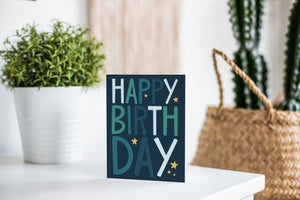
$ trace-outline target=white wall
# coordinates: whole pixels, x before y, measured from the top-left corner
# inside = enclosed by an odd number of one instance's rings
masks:
[[[186,74],[186,152],[187,162],[190,162],[196,150],[198,137],[205,115],[207,105],[217,105],[219,101],[218,87],[212,64],[211,53],[212,48],[217,48],[224,51],[231,57],[233,52],[237,49],[235,41],[232,36],[231,27],[229,21],[227,1],[213,0],[182,0],[181,12],[180,39],[180,72]],[[13,0],[8,1],[0,0],[0,39],[1,41],[15,30],[19,28],[25,23],[35,21],[43,28],[47,28],[52,18],[57,18],[75,24],[86,24],[87,20],[86,13],[86,4],[85,0],[39,0],[35,1]],[[271,78],[272,94],[272,99],[281,89],[282,81],[281,81],[283,62],[283,53],[284,35],[286,28],[286,21],[290,0],[268,0],[267,5],[261,49],[267,57],[272,68]],[[7,91],[0,85],[0,152],[13,152],[21,155],[21,145],[12,95],[10,91]],[[105,97],[105,90],[103,85],[99,89],[93,89],[93,109],[90,111],[93,118],[87,139],[88,144],[86,150],[88,152],[96,152],[104,155],[106,146],[105,141],[106,128]],[[220,62],[220,69],[225,91],[225,105],[233,105],[232,76],[230,69],[226,64]]]
[[[186,73],[186,142],[187,160],[191,160],[197,147],[198,137],[205,115],[207,105],[218,105],[219,101],[218,87],[216,77],[212,63],[212,49],[217,48],[225,52],[229,53],[233,52],[236,48],[235,42],[232,36],[231,27],[229,20],[228,12],[226,1],[212,0],[207,1],[201,0],[187,0],[182,2],[182,8],[180,47],[181,62],[180,64],[182,73]],[[225,89],[225,104],[232,105],[232,100],[233,96],[232,89],[233,85],[231,81],[232,76],[229,67],[220,62],[219,67]]]
[[[292,4],[292,0],[268,0],[267,3],[265,19],[265,30],[263,33],[263,38],[262,49],[267,57],[269,66],[271,68],[270,75],[270,82],[271,88],[270,95],[271,99],[275,100],[277,96],[283,89],[283,80],[284,66],[285,68],[284,62],[285,56],[283,51],[285,50],[285,44],[286,40],[285,35],[287,32],[289,10]]]

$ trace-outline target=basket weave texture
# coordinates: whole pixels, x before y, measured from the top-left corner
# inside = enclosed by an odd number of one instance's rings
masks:
[[[266,178],[266,185],[265,190],[255,195],[255,200],[279,199],[283,200],[288,199],[300,199],[300,112],[288,111],[278,111],[274,109],[270,101],[261,93],[248,76],[243,73],[226,55],[219,51],[214,49],[213,52],[214,63],[220,89],[220,103],[219,107],[208,107],[205,121],[200,134],[197,152],[192,163],[192,164],[210,167],[233,170],[258,173],[264,174]],[[250,88],[265,104],[266,110],[251,110],[238,108],[236,109],[223,107],[223,93],[222,82],[218,70],[215,55],[220,54],[231,67],[232,65],[233,70],[243,78]]]

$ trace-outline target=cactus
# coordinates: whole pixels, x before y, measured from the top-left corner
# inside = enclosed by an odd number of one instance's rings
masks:
[[[286,53],[285,68],[284,91],[284,99],[282,103],[281,101],[280,109],[284,110],[288,110],[299,111],[300,109],[300,0],[296,0],[294,3],[290,13],[288,29],[286,36],[287,37],[286,48],[285,55]]]
[[[234,36],[238,42],[240,48],[234,54],[234,61],[247,75],[260,87],[263,92],[267,95],[267,67],[266,62],[263,56],[258,53],[259,44],[260,38],[260,32],[262,24],[262,19],[264,3],[264,0],[230,0],[229,3],[230,10],[229,12],[233,30]],[[246,84],[242,80],[238,75],[234,75],[233,80],[235,84],[234,90],[235,94],[235,101],[236,107],[239,107],[253,109],[260,109],[264,107],[262,103],[255,94],[251,92]]]
[[[260,40],[260,35],[261,37],[260,31],[262,27],[262,20],[264,4],[264,1],[259,0],[255,0],[255,5],[254,3],[255,10],[255,14],[254,31],[254,45],[257,49],[258,48]]]

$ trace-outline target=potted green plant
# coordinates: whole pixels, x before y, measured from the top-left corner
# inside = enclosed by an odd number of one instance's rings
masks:
[[[101,81],[98,75],[98,71],[103,69],[103,61],[106,57],[103,53],[103,43],[98,42],[94,39],[90,39],[86,36],[88,29],[79,27],[75,27],[60,21],[54,21],[50,32],[44,32],[38,31],[36,25],[27,25],[20,30],[16,30],[16,35],[7,39],[4,43],[5,47],[0,52],[1,56],[5,62],[2,71],[1,79],[3,84],[8,88],[13,90],[15,102],[22,142],[24,157],[25,161],[33,163],[41,163],[45,164],[70,162],[80,158],[82,150],[81,145],[86,129],[85,129],[88,119],[89,94],[87,87],[94,86]]]

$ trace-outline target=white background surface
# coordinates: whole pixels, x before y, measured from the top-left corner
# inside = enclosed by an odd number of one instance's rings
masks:
[[[212,48],[217,48],[227,53],[232,56],[233,51],[237,50],[235,41],[232,36],[231,27],[229,20],[227,0],[182,0],[180,28],[180,72],[186,74],[186,154],[187,162],[190,162],[196,150],[198,135],[203,122],[207,105],[218,105],[218,90],[215,75],[213,71],[211,56],[211,52]],[[1,41],[26,23],[37,22],[44,29],[48,28],[51,19],[55,18],[75,24],[82,25],[87,23],[87,6],[85,0],[39,0],[35,1],[17,0],[0,0],[0,39]],[[278,93],[282,87],[283,50],[284,46],[284,35],[286,31],[287,15],[291,0],[267,0],[267,4],[261,48],[266,57],[272,70],[270,74],[272,88],[271,93],[272,100]],[[2,85],[0,87],[0,152],[10,152],[21,154],[21,145],[13,99],[11,91],[6,91]],[[103,84],[101,87],[92,91],[93,99],[93,107],[90,112],[92,117],[90,129],[86,135],[88,144],[86,148],[86,152],[95,152],[104,155],[105,151],[106,117],[105,119],[105,92]],[[233,96],[232,89],[233,85],[231,81],[232,75],[228,66],[220,64],[220,68],[225,88],[225,105],[233,105]]]
[[[110,179],[105,179],[105,160],[98,157],[90,156],[79,163],[66,164],[62,165],[34,165],[23,163],[21,157],[0,156],[0,192],[1,200],[36,200],[40,199],[45,200],[79,200],[86,199],[91,200],[95,199],[116,200],[130,200],[141,199],[146,200],[161,199],[184,200],[235,200],[244,199],[264,189],[264,176],[262,175],[238,172],[193,166],[186,166],[186,179],[185,183],[163,182],[143,181],[130,180]]]

